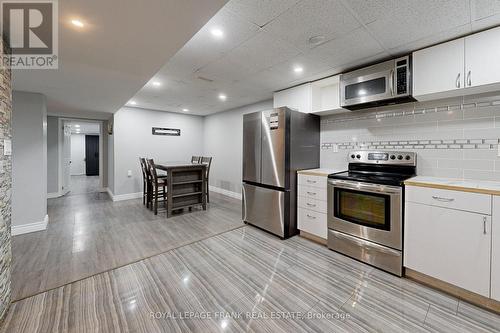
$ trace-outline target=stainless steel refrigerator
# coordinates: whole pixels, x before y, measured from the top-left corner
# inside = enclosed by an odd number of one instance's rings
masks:
[[[297,112],[284,107],[272,110],[252,113],[243,115],[243,220],[248,223],[270,232],[282,238],[286,238],[297,234],[297,170],[315,168],[319,167],[320,153],[320,120],[319,116]]]

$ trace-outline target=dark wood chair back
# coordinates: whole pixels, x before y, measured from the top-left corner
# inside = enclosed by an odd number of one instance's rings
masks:
[[[205,164],[207,166],[206,169],[206,175],[208,179],[208,177],[212,160],[212,157],[203,157],[202,156],[200,164]]]
[[[152,181],[156,184],[158,184],[158,177],[154,161],[153,159],[149,159],[148,158],[147,163],[149,174],[150,178],[151,176],[151,181]]]
[[[142,174],[143,176],[143,180],[146,181],[149,179],[148,175],[148,171],[147,162],[145,158],[139,158],[141,167]]]
[[[191,161],[191,163],[195,164],[194,163],[198,164],[202,162],[201,161],[202,157],[198,156],[192,156]]]

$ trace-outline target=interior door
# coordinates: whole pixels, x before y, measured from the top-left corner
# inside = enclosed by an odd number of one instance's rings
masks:
[[[71,175],[71,126],[69,122],[63,122],[63,127],[62,150],[62,193],[63,195],[67,193],[71,190]]]
[[[262,112],[262,178],[261,183],[282,188],[286,187],[285,181],[286,169],[286,109],[276,109]]]
[[[99,175],[99,136],[95,135],[85,135],[85,152],[86,174],[88,176],[95,176]]]
[[[254,112],[256,113],[245,114],[243,117],[243,180],[258,183],[262,182],[261,181],[261,112]]]

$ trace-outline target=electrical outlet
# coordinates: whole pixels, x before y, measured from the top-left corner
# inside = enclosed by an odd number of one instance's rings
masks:
[[[339,149],[337,144],[333,144],[332,148],[334,153],[338,153]]]
[[[128,170],[127,175],[128,177],[132,177],[132,170]]]

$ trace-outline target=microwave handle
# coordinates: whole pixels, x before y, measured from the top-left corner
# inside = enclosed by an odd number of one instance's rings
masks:
[[[390,82],[389,83],[391,96],[394,96],[394,70],[393,68],[390,72],[389,79]]]

